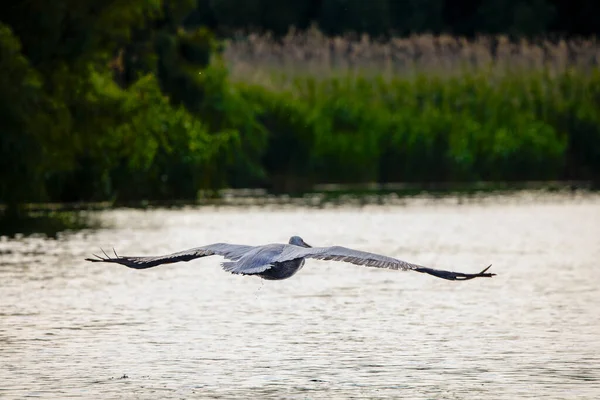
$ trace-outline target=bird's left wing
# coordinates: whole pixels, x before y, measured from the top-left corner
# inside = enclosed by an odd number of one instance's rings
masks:
[[[466,280],[478,277],[490,277],[496,274],[486,272],[491,266],[489,266],[479,273],[473,274],[469,274],[429,268],[414,264],[394,258],[368,252],[356,250],[340,246],[322,247],[313,247],[307,248],[296,246],[288,246],[275,261],[280,262],[300,258],[309,258],[323,260],[341,261],[364,266],[397,270],[412,270],[417,272],[426,273],[443,279],[452,280]]]
[[[300,258],[307,258],[348,262],[358,265],[399,270],[404,270],[413,269],[420,266],[412,264],[393,258],[377,254],[352,249],[340,246],[322,247],[311,247],[307,248],[296,246],[287,246],[276,261],[279,262]]]
[[[95,256],[97,258],[86,258],[87,261],[96,262],[105,262],[121,264],[133,269],[144,269],[153,267],[164,264],[188,261],[206,256],[219,255],[229,260],[236,261],[249,251],[255,246],[230,244],[226,243],[217,243],[166,255],[145,257],[141,256],[118,256],[115,251],[115,257],[112,257],[103,252],[105,257]]]

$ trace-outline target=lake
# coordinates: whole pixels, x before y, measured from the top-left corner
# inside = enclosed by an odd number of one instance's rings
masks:
[[[299,204],[185,207],[174,209],[117,209],[90,213],[103,227],[62,233],[52,240],[40,235],[0,239],[0,398],[24,397],[105,399],[134,398],[154,399],[175,398],[386,398],[437,399],[489,398],[599,399],[600,393],[600,196],[596,194],[544,194],[524,192],[515,194],[434,198],[423,196],[369,204],[327,204],[316,207]],[[299,235],[314,246],[339,245],[380,253],[436,268],[475,273],[492,262],[496,277],[455,283],[423,274],[362,267],[344,263],[309,260],[297,275],[284,281],[263,281],[256,277],[232,275],[221,270],[219,256],[138,271],[112,264],[90,263],[83,260],[103,247],[125,255],[157,255],[221,241],[249,244],[287,241],[290,235]]]

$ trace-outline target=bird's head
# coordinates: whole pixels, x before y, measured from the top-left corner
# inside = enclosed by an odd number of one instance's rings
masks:
[[[289,244],[298,246],[308,248],[312,247],[304,241],[301,237],[297,236],[292,236],[289,241]]]

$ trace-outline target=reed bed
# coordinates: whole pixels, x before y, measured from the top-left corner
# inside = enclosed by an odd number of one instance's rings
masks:
[[[328,38],[313,30],[307,33],[291,33],[282,39],[253,35],[230,41],[225,48],[224,56],[235,89],[253,110],[268,139],[260,162],[270,183],[284,189],[309,182],[422,182],[555,180],[574,179],[600,180],[600,47],[595,39],[511,42],[505,37],[481,37],[474,40],[428,35],[379,41],[364,36]]]
[[[314,28],[304,32],[290,31],[283,39],[267,35],[252,34],[235,38],[227,41],[223,55],[233,80],[278,87],[284,82],[300,77],[307,76],[323,79],[343,75],[358,75],[384,78],[409,77],[422,73],[444,76],[454,76],[477,70],[484,70],[496,73],[503,73],[545,70],[553,74],[559,74],[571,68],[587,71],[597,68],[600,63],[600,44],[595,38],[553,41],[544,39],[511,41],[507,36],[481,36],[471,40],[463,37],[422,35],[384,40],[373,39],[366,35],[359,36],[353,35],[327,37]]]

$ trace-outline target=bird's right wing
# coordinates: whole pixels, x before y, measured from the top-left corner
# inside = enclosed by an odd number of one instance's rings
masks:
[[[144,269],[153,267],[164,264],[188,261],[206,256],[219,255],[229,260],[236,261],[249,251],[255,246],[230,244],[226,243],[216,243],[209,245],[161,256],[150,256],[146,257],[140,256],[118,256],[115,251],[115,257],[111,257],[104,253],[105,257],[94,255],[97,258],[86,258],[87,261],[96,262],[104,262],[121,264],[133,269]]]
[[[413,264],[394,258],[378,254],[352,249],[340,246],[322,247],[312,247],[306,248],[298,246],[287,246],[276,261],[281,262],[299,258],[309,258],[321,260],[341,261],[365,266],[398,270],[413,270],[422,266]]]
[[[487,272],[491,265],[478,273],[471,274],[430,268],[382,255],[348,248],[340,246],[322,247],[311,247],[307,248],[296,246],[287,246],[281,254],[275,261],[282,262],[299,258],[309,258],[321,260],[341,261],[364,266],[397,270],[410,270],[428,274],[440,278],[450,280],[468,280],[479,277],[491,277],[496,274]]]

